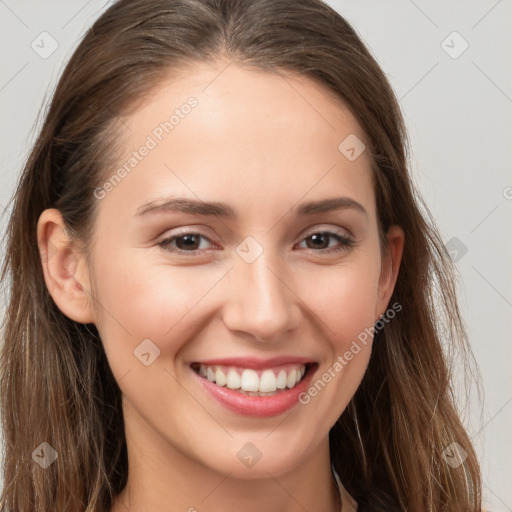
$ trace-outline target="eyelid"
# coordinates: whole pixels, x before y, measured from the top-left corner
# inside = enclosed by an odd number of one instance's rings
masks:
[[[354,238],[353,234],[346,228],[342,228],[338,226],[334,226],[327,224],[316,224],[311,226],[304,231],[300,241],[313,234],[323,232],[327,232],[343,236],[349,238]],[[163,236],[160,241],[164,241],[173,238],[183,236],[188,234],[192,234],[204,237],[213,243],[210,237],[201,230],[205,227],[201,225],[197,231],[194,230],[195,225],[192,224],[181,228],[175,228],[178,230]],[[220,235],[216,235],[223,244],[224,244],[224,241]]]
[[[159,237],[161,242],[169,239],[187,235],[191,234],[194,235],[200,236],[209,240],[213,244],[212,239],[217,239],[224,244],[224,241],[220,235],[216,234],[216,233],[212,235],[209,233],[213,233],[211,229],[203,225],[196,225],[192,224],[186,226],[177,228],[166,232],[166,234],[161,237]]]
[[[190,257],[198,257],[204,255],[205,251],[216,250],[220,248],[210,238],[199,230],[194,230],[189,226],[178,228],[178,231],[163,237],[157,245],[168,252],[178,255],[182,255]],[[321,225],[316,225],[309,228],[300,238],[298,244],[303,243],[306,239],[315,234],[322,234],[330,236],[333,238],[338,238],[338,245],[334,247],[323,248],[318,250],[307,248],[306,250],[309,252],[327,256],[329,254],[348,250],[354,246],[356,241],[352,234],[347,230],[338,226],[331,226],[322,228]],[[188,251],[176,247],[172,249],[168,248],[177,239],[188,235],[192,235],[206,240],[214,247],[206,249],[196,249]]]
[[[334,226],[331,224],[315,224],[315,225],[307,229],[302,236],[302,239],[316,233],[328,232],[329,233],[338,235],[347,238],[354,240],[355,238],[351,231],[349,229],[338,226]]]

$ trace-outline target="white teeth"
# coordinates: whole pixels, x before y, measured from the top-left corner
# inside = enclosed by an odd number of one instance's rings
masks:
[[[230,389],[235,390],[251,395],[262,396],[271,395],[287,388],[293,388],[302,378],[306,371],[306,365],[299,365],[287,371],[284,369],[279,370],[276,376],[274,369],[267,369],[263,371],[258,376],[258,372],[252,369],[242,369],[228,368],[216,365],[211,367],[200,363],[198,372],[200,376],[204,377],[220,386],[226,386]]]
[[[227,382],[227,378],[221,368],[217,367],[215,374],[215,378],[216,384],[220,386],[224,386]]]
[[[255,370],[245,369],[242,373],[240,386],[242,390],[247,391],[251,391],[255,392],[259,390],[259,380],[258,375]]]
[[[271,392],[276,391],[277,387],[277,378],[272,370],[265,370],[262,374],[260,378],[259,387],[259,392]]]
[[[241,380],[240,376],[236,370],[232,369],[231,368],[228,372],[227,377],[227,387],[231,389],[236,389],[240,388]]]
[[[294,387],[296,383],[296,370],[294,369],[288,374],[287,381],[287,387],[290,388]]]
[[[281,370],[278,375],[277,377],[277,381],[276,386],[278,389],[284,389],[286,388],[287,378],[286,372],[283,370]]]

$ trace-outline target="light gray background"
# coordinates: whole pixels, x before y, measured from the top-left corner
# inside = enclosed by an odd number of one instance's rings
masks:
[[[512,444],[510,434],[512,423],[512,344],[509,334],[512,330],[512,259],[511,226],[512,214],[511,132],[512,92],[512,0],[485,0],[430,2],[422,0],[355,1],[330,0],[330,4],[351,22],[373,53],[392,83],[404,113],[412,143],[412,173],[437,221],[448,247],[455,243],[467,247],[467,253],[457,261],[460,278],[460,300],[474,352],[480,366],[485,392],[484,404],[479,403],[474,392],[467,426],[480,455],[483,469],[485,503],[493,511],[512,511]],[[34,124],[45,96],[50,94],[59,75],[81,36],[108,3],[104,0],[58,1],[0,0],[0,110],[0,214],[6,206],[29,148],[35,137]],[[51,40],[41,32],[48,32],[59,45],[55,52],[43,59],[32,48],[30,43],[38,44],[41,52],[51,50]],[[6,218],[4,214],[0,227],[4,233]],[[470,46],[459,56],[465,45]]]

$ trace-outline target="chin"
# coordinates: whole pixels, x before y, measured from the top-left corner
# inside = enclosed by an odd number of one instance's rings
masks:
[[[294,470],[308,458],[308,454],[321,452],[320,447],[310,439],[294,439],[287,433],[274,433],[270,430],[263,434],[255,435],[238,435],[229,441],[229,445],[219,451],[211,450],[205,459],[205,452],[200,455],[203,464],[218,473],[242,480],[248,480],[269,478],[269,474],[273,477],[284,475]]]

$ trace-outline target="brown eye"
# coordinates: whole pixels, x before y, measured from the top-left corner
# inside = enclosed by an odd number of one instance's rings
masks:
[[[308,244],[309,248],[318,249],[323,249],[329,246],[329,239],[330,235],[325,233],[320,233],[316,234],[313,234],[306,238],[306,240],[310,240],[312,244]]]
[[[198,233],[184,233],[167,238],[158,244],[160,246],[166,251],[178,253],[192,253],[196,252],[200,249],[205,249],[205,247],[201,247],[201,241],[204,240],[211,244],[208,238]]]
[[[200,243],[199,240],[200,237],[197,235],[190,234],[182,236],[176,238],[176,246],[181,250],[193,250],[198,248]]]
[[[353,242],[349,237],[339,234],[331,232],[318,232],[307,236],[304,240],[306,243],[308,249],[312,249],[316,252],[326,252],[328,253],[346,250],[352,246]],[[330,240],[334,239],[339,244],[332,246],[330,244]]]

